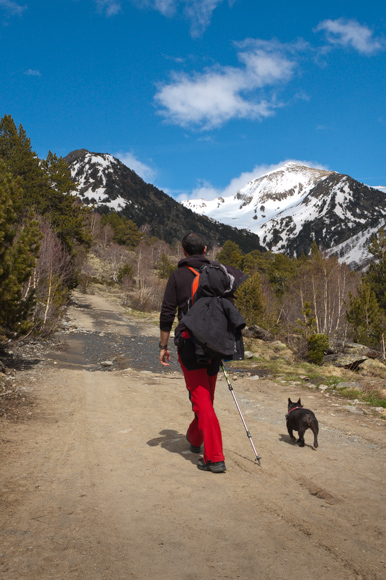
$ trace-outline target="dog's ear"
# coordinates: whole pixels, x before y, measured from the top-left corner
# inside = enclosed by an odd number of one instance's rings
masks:
[[[301,399],[299,398],[297,403],[296,404],[300,406],[301,406]]]
[[[292,402],[290,398],[288,398],[288,404],[292,404]]]

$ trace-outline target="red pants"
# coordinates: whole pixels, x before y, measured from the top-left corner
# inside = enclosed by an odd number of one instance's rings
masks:
[[[206,368],[202,368],[194,370],[189,370],[181,363],[181,357],[178,358],[183,372],[195,416],[188,429],[187,436],[190,443],[194,446],[200,447],[204,442],[204,460],[214,462],[224,461],[224,457],[222,449],[222,439],[220,426],[213,407],[214,396],[217,374],[209,376]]]

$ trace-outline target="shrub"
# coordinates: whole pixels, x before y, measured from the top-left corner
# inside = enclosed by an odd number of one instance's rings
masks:
[[[124,278],[132,278],[133,276],[133,268],[131,264],[127,263],[126,263],[119,268],[117,276],[118,283],[122,283]]]
[[[158,277],[162,279],[168,279],[170,275],[175,269],[175,267],[171,262],[165,253],[162,253],[162,254],[156,266],[157,270]]]
[[[325,353],[329,346],[329,339],[325,334],[321,334],[315,333],[308,338],[308,347],[307,360],[312,363],[320,365],[324,364],[323,363],[323,358]]]

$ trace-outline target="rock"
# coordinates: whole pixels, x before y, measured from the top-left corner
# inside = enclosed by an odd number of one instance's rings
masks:
[[[322,361],[326,364],[331,364],[338,367],[353,370],[357,370],[361,364],[363,364],[367,359],[367,357],[363,355],[356,356],[351,354],[340,354],[325,355]]]
[[[363,411],[360,410],[353,406],[347,405],[346,405],[341,408],[343,408],[350,412],[350,413],[355,414],[363,415]]]
[[[264,341],[272,341],[274,337],[270,332],[262,328],[257,325],[253,325],[243,330],[242,333],[246,338],[260,339]]]
[[[386,379],[386,368],[385,364],[378,360],[369,358],[363,362],[360,367],[359,371],[360,373]]]
[[[329,388],[329,386],[324,384],[319,384],[318,389],[319,387],[319,390],[323,392]]]
[[[260,377],[257,375],[253,375],[255,376],[251,376],[250,379],[253,380],[259,380]]]
[[[244,354],[244,358],[249,359],[253,358],[253,356],[254,356],[252,352],[248,351],[245,351]]]
[[[342,341],[335,341],[331,340],[329,345],[328,354],[350,354],[356,357],[362,355],[366,358],[377,358],[377,352],[365,345],[357,343],[346,342]]]
[[[113,362],[111,361],[102,361],[100,364],[100,365],[105,367],[109,367],[113,366]]]
[[[281,350],[289,348],[287,346],[287,345],[282,342],[278,340],[273,342],[272,342],[270,346],[273,348]]]
[[[341,382],[337,384],[336,388],[337,390],[344,389],[348,389],[362,391],[363,389],[361,384],[357,382]]]

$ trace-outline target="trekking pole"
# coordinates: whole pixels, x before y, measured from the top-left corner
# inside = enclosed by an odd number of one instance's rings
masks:
[[[255,462],[256,460],[259,465],[261,465],[260,461],[262,459],[257,454],[252,438],[242,414],[233,389],[232,385],[231,385],[229,377],[225,369],[223,361],[221,361],[221,367],[223,371],[225,378],[226,378],[229,389],[230,390],[241,418],[245,428],[247,436],[250,442],[252,447],[255,454]]]

